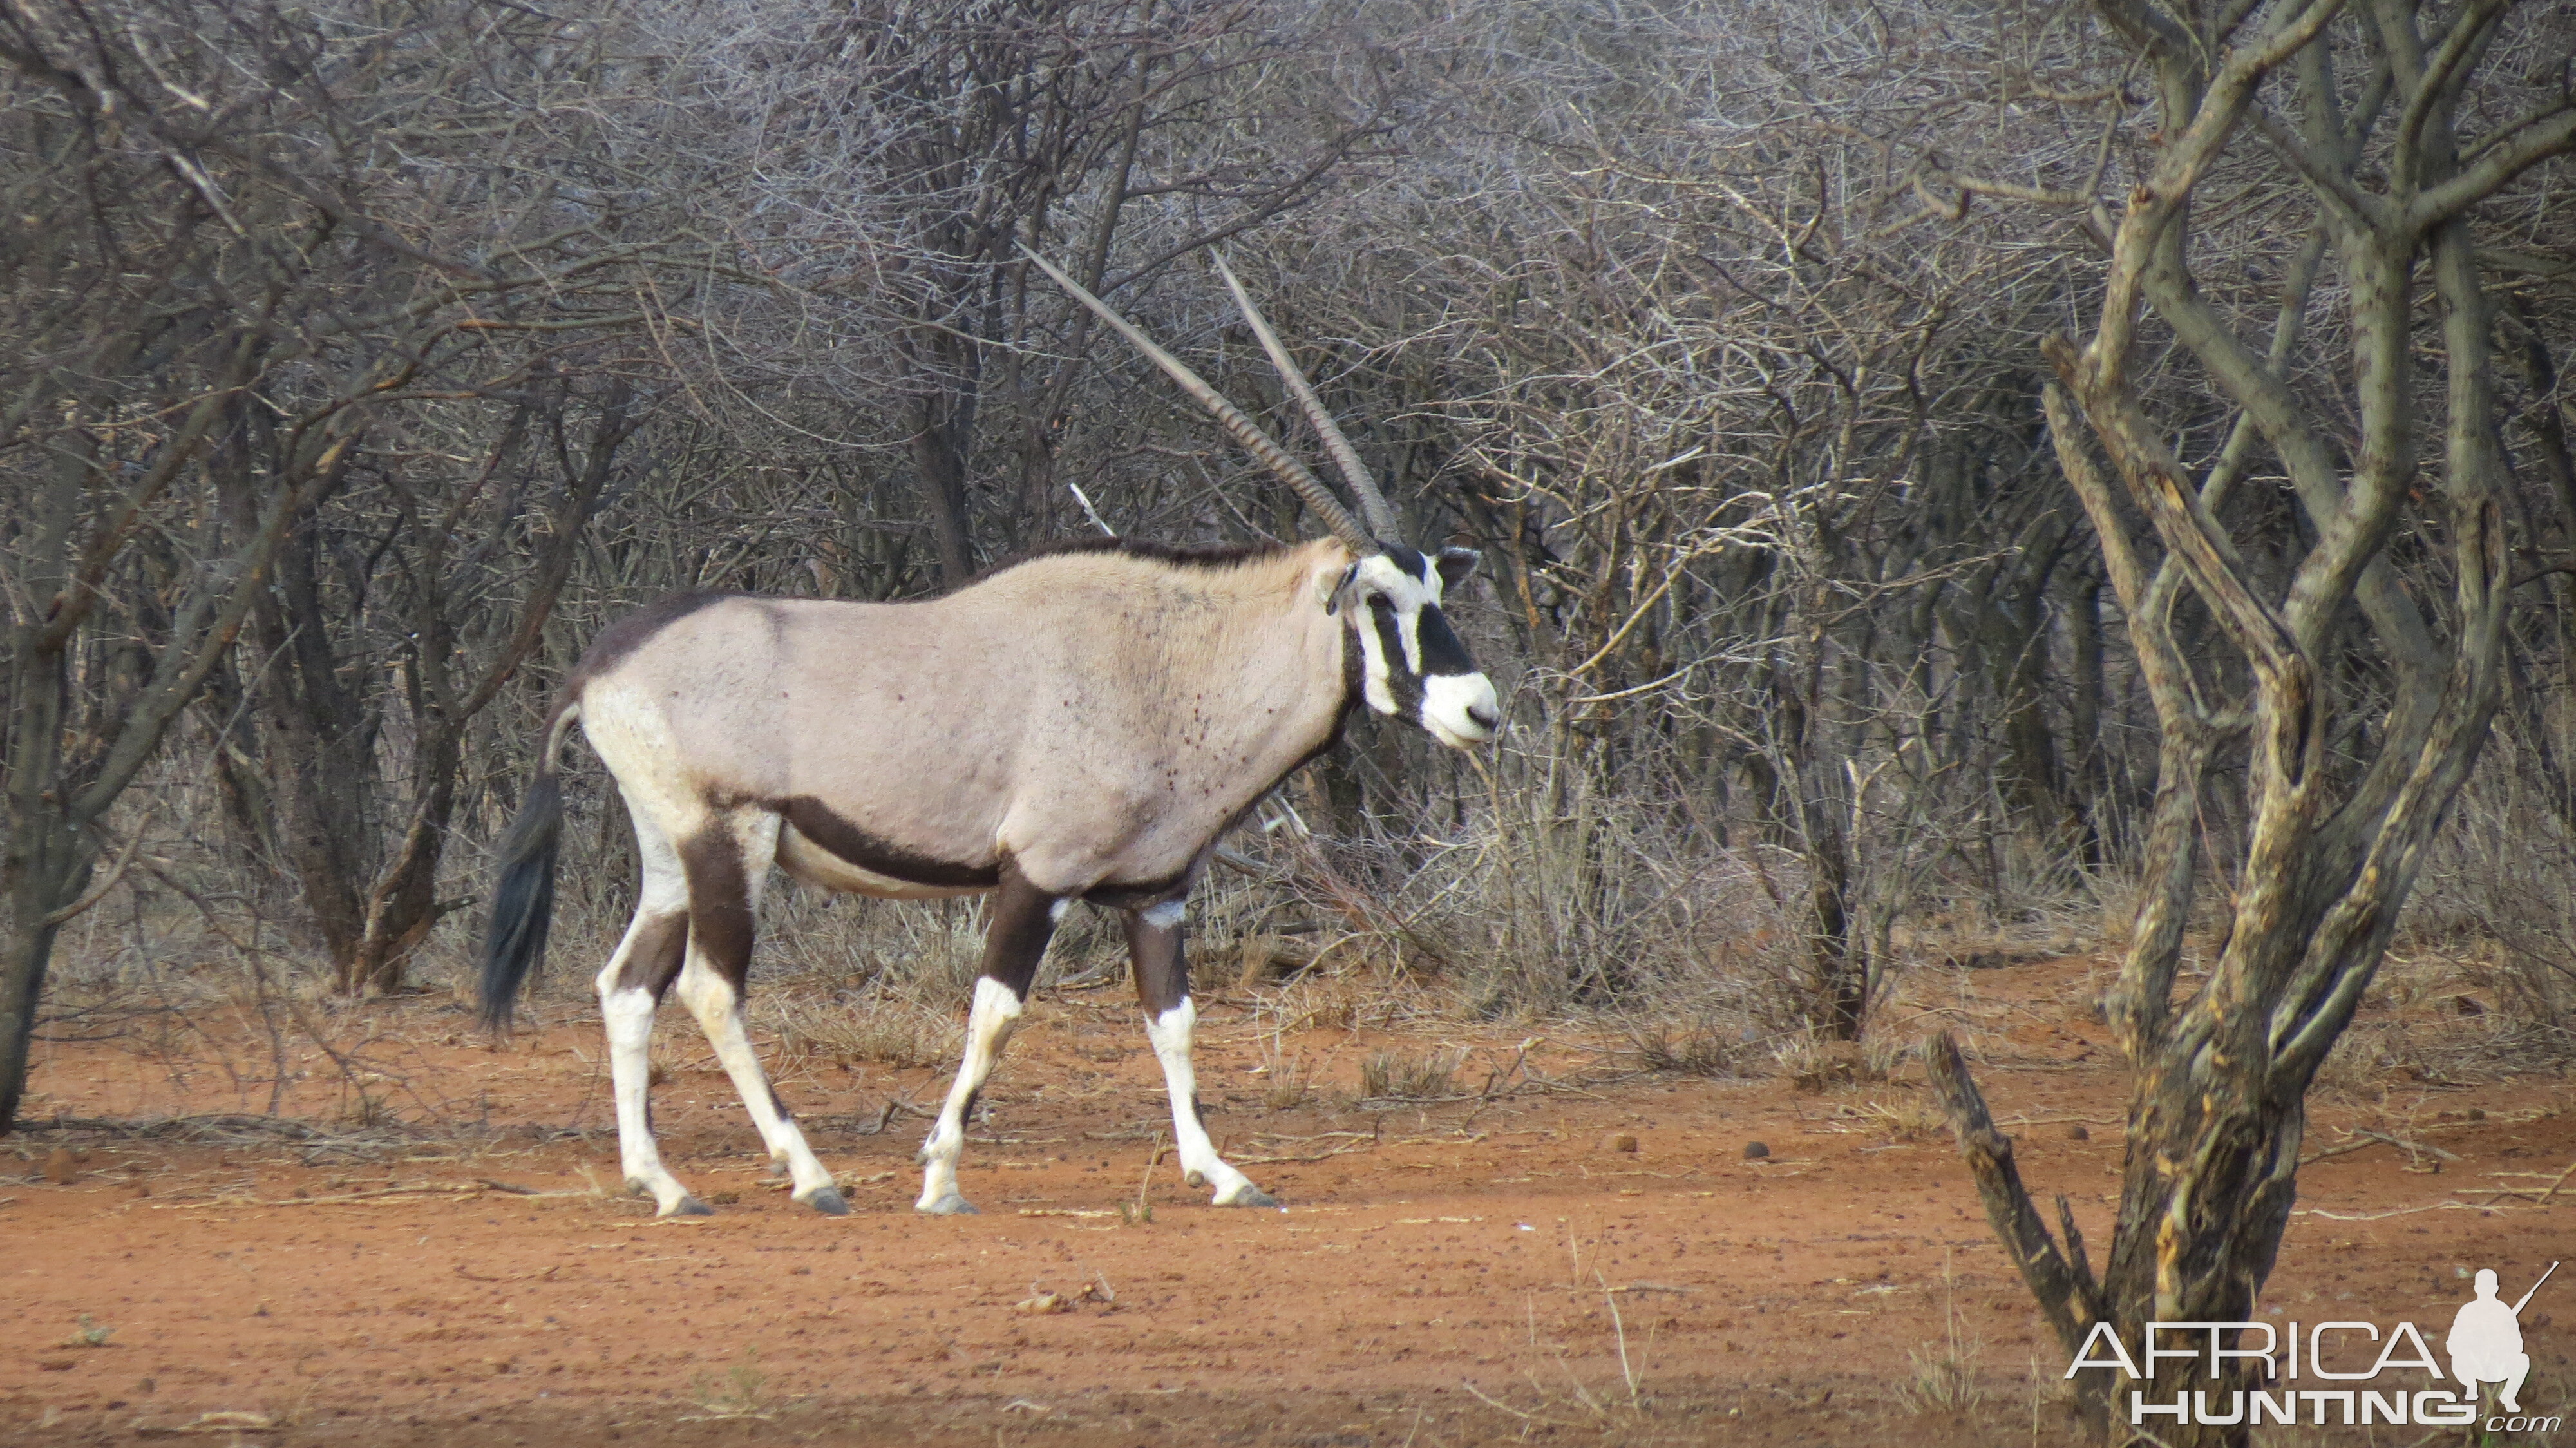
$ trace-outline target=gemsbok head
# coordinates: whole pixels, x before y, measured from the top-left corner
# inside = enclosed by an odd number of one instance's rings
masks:
[[[546,726],[535,780],[503,843],[480,980],[485,1018],[500,1026],[545,947],[560,833],[562,744],[575,722],[612,774],[633,819],[642,868],[636,915],[596,981],[606,1022],[624,1178],[665,1216],[708,1211],[661,1163],[647,1112],[649,1038],[658,1004],[671,986],[704,1029],[796,1200],[833,1215],[848,1207],[758,1063],[742,1017],[758,900],[771,866],[829,890],[908,899],[990,893],[989,927],[960,1069],[925,1146],[920,1212],[973,1212],[957,1188],[957,1163],[976,1096],[1022,1010],[1054,927],[1076,900],[1120,912],[1151,1046],[1162,1063],[1184,1177],[1226,1207],[1276,1203],[1216,1152],[1199,1117],[1190,1049],[1195,1018],[1183,952],[1185,902],[1224,833],[1289,774],[1329,747],[1358,701],[1461,749],[1491,737],[1500,723],[1495,692],[1441,612],[1444,599],[1475,567],[1474,551],[1402,546],[1394,513],[1298,368],[1220,259],[1227,286],[1352,487],[1369,526],[1208,384],[1050,263],[1030,259],[1151,358],[1309,505],[1332,537],[1291,546],[1192,551],[1110,539],[1044,549],[942,597],[896,604],[715,594],[666,599],[604,631],[573,670]]]

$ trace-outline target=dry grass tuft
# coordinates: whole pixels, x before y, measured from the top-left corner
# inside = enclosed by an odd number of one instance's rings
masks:
[[[1750,1031],[1740,1028],[1731,1032],[1721,1022],[1703,1020],[1678,1023],[1664,1021],[1632,1022],[1625,1028],[1632,1050],[1643,1069],[1705,1077],[1731,1078],[1750,1075],[1759,1051]]]
[[[910,1001],[879,994],[818,1001],[781,996],[768,997],[766,1006],[754,1005],[762,1027],[776,1034],[780,1068],[809,1068],[815,1064],[879,1064],[896,1068],[952,1065],[963,1047],[963,1028],[953,1014]]]
[[[1462,1386],[1481,1403],[1522,1423],[1519,1438],[1554,1437],[1564,1430],[1598,1436],[1598,1442],[1640,1444],[1657,1440],[1659,1402],[1646,1392],[1647,1351],[1652,1347],[1652,1331],[1633,1352],[1616,1294],[1596,1272],[1613,1335],[1620,1380],[1614,1385],[1599,1388],[1584,1382],[1573,1369],[1570,1352],[1561,1345],[1542,1345],[1532,1309],[1526,1346],[1531,1361],[1523,1375],[1531,1391],[1532,1406],[1524,1408],[1487,1392],[1471,1379]],[[1552,1373],[1540,1371],[1540,1358],[1548,1358]]]
[[[1384,1049],[1373,1052],[1361,1063],[1359,1093],[1362,1099],[1406,1101],[1440,1100],[1455,1095],[1455,1074],[1466,1059],[1466,1051],[1435,1051],[1417,1058]]]
[[[710,1373],[701,1373],[692,1382],[692,1396],[699,1411],[682,1417],[681,1421],[703,1421],[772,1420],[778,1406],[767,1394],[767,1376],[758,1369],[755,1349],[746,1349],[741,1361],[729,1368],[721,1379]]]
[[[1935,1136],[1947,1130],[1947,1118],[1939,1106],[1926,1098],[1899,1098],[1892,1101],[1873,1100],[1846,1109],[1849,1115],[1865,1121],[1892,1141],[1910,1141]]]
[[[1911,1374],[1896,1385],[1898,1403],[1909,1411],[1964,1414],[1974,1409],[1985,1397],[1977,1375],[1980,1344],[1962,1330],[1955,1300],[1955,1281],[1951,1263],[1946,1252],[1943,1275],[1945,1328],[1943,1339],[1910,1351]]]
[[[1858,1043],[1803,1037],[1780,1047],[1774,1053],[1779,1069],[1800,1091],[1819,1092],[1837,1086],[1880,1084],[1888,1079],[1887,1063]]]
[[[1305,1058],[1285,1059],[1274,1057],[1263,1069],[1261,1097],[1264,1107],[1272,1111],[1290,1111],[1312,1104],[1320,1093],[1313,1072]]]

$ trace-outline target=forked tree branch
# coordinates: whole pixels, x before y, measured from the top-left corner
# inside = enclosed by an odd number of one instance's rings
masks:
[[[2563,103],[2549,111],[2526,116],[2506,128],[2509,138],[2481,149],[2455,176],[2418,194],[2406,211],[2406,223],[2419,235],[2465,212],[2537,164],[2576,149],[2576,105]]]
[[[2257,668],[2272,676],[2289,673],[2306,662],[2300,643],[2283,617],[2257,592],[2235,544],[2204,505],[2197,491],[2184,485],[2176,462],[2121,381],[2111,376],[2098,350],[2101,339],[2081,351],[2062,334],[2043,340],[2042,350],[2058,371],[2061,383],[2076,397],[2137,502],[2146,511],[2168,549],[2183,560],[2197,588],[2222,625]]]
[[[1963,1158],[1968,1162],[1993,1229],[2013,1257],[2016,1266],[2066,1350],[2075,1353],[2104,1311],[2089,1263],[2081,1261],[2080,1238],[2069,1237],[2077,1256],[2072,1262],[2052,1236],[2018,1174],[2012,1139],[1998,1129],[1951,1033],[1942,1030],[1926,1044],[1926,1066],[1931,1085],[1942,1100]],[[2072,1212],[2061,1203],[2061,1217],[2072,1230]]]

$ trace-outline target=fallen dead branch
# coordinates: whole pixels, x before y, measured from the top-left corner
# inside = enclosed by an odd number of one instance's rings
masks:
[[[2366,1128],[2355,1128],[2347,1134],[2355,1139],[2345,1144],[2329,1148],[2302,1159],[2301,1166],[2366,1149],[2374,1145],[2386,1145],[2406,1153],[2411,1162],[2428,1154],[2441,1161],[2455,1163],[2464,1160],[2460,1156],[2435,1146]]]
[[[1306,1164],[1324,1161],[1337,1156],[1375,1149],[1375,1143],[1366,1145],[1354,1145],[1336,1148],[1319,1153],[1304,1155],[1280,1155],[1234,1158],[1235,1165]]]
[[[2487,1193],[2490,1203],[2507,1196],[2527,1197],[2536,1203],[2545,1205],[2576,1172],[2576,1162],[2550,1178],[2546,1189],[2528,1186],[2509,1186],[2492,1189]],[[2546,1174],[2535,1172],[2495,1172],[2486,1174],[2492,1177],[2529,1177],[2537,1179]]]
[[[2321,1208],[2294,1209],[2292,1215],[2309,1215],[2335,1221],[2353,1222],[2372,1221],[2436,1210],[2474,1210],[2490,1212],[2502,1212],[2514,1209],[2506,1206],[2466,1202],[2455,1199],[2446,1200],[2423,1205],[2362,1213],[2341,1213]]]
[[[494,1193],[525,1197],[587,1197],[594,1194],[587,1190],[546,1191],[487,1180],[464,1182],[424,1182],[322,1196],[304,1196],[270,1199],[220,1196],[207,1201],[154,1203],[153,1210],[195,1210],[230,1207],[300,1207],[378,1201],[417,1196],[467,1196]]]
[[[187,1424],[162,1426],[138,1425],[133,1430],[138,1437],[153,1438],[200,1434],[266,1434],[284,1432],[284,1427],[265,1414],[245,1411],[214,1411],[204,1413]]]
[[[344,1137],[379,1136],[383,1133],[334,1133],[294,1119],[235,1113],[223,1113],[130,1121],[117,1119],[58,1116],[46,1121],[21,1123],[16,1130],[29,1135],[60,1131],[97,1131],[141,1139],[180,1138],[198,1142],[221,1134],[242,1137],[276,1137],[297,1141],[318,1141]]]

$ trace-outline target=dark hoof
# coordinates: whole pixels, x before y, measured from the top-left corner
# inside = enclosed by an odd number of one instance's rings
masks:
[[[917,1205],[916,1210],[928,1215],[979,1215],[980,1211],[969,1203],[960,1194],[952,1193],[927,1206]]]
[[[850,1214],[850,1208],[843,1196],[835,1187],[824,1187],[805,1200],[805,1205],[827,1216],[844,1216]]]
[[[684,1195],[677,1203],[658,1214],[665,1217],[705,1217],[714,1215],[713,1208],[692,1195]]]
[[[1234,1208],[1275,1208],[1282,1205],[1277,1199],[1256,1187],[1247,1189],[1233,1200],[1214,1204]]]

